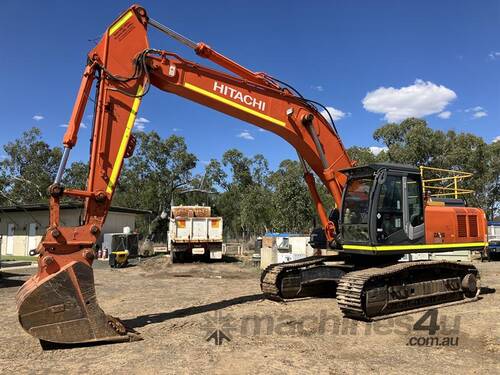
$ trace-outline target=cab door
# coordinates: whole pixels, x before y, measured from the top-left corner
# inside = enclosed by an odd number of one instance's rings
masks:
[[[418,243],[423,242],[425,236],[423,208],[423,198],[421,189],[420,176],[403,173],[389,173],[384,174],[384,178],[378,180],[377,192],[376,195],[377,199],[374,203],[372,207],[375,225],[375,239],[377,244],[394,245],[401,244]]]
[[[403,177],[404,195],[404,199],[406,203],[404,213],[404,218],[405,226],[404,228],[409,240],[413,243],[417,242],[419,243],[423,243],[425,239],[424,217],[422,185],[420,176],[410,175]]]
[[[404,215],[403,176],[399,175],[392,175],[386,174],[384,179],[379,180],[378,193],[378,198],[374,205],[375,210],[376,234],[376,242],[382,244],[397,244],[407,242],[408,238],[404,229]]]

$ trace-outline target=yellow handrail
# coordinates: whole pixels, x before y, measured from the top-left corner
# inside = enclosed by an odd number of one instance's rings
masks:
[[[422,179],[423,192],[429,192],[430,195],[436,197],[440,196],[443,197],[452,196],[457,200],[459,195],[466,194],[471,194],[475,192],[469,189],[459,188],[458,183],[473,176],[473,174],[469,172],[458,171],[432,167],[420,166],[420,172]],[[432,171],[446,173],[452,175],[443,177],[426,179],[424,177],[424,171]],[[442,183],[446,181],[452,181],[445,186],[441,185],[432,185],[429,183]],[[438,192],[432,193],[433,190]]]

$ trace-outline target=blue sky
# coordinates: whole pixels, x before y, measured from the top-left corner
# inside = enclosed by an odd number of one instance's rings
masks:
[[[166,1],[142,1],[150,16],[196,41],[203,41],[222,53],[252,70],[266,72],[293,85],[306,96],[334,109],[337,126],[346,146],[379,146],[372,138],[373,131],[388,120],[398,121],[409,114],[425,118],[432,128],[473,132],[491,143],[500,133],[500,1],[260,1],[190,1],[182,2]],[[60,145],[72,108],[88,51],[107,26],[132,3],[125,1],[19,1],[7,0],[2,2],[0,25],[3,42],[0,68],[3,73],[0,105],[4,131],[0,133],[0,145],[12,140],[32,126],[40,126],[46,141],[52,145]],[[189,101],[152,89],[141,105],[139,116],[145,131],[154,130],[165,136],[172,134],[182,135],[201,161],[220,157],[225,150],[235,147],[249,155],[263,153],[274,169],[284,158],[297,158],[294,149],[277,136]],[[151,28],[150,33],[151,47],[174,51],[189,59],[207,64],[188,49]],[[72,154],[72,160],[87,160],[90,123],[88,128],[80,130],[80,143]]]

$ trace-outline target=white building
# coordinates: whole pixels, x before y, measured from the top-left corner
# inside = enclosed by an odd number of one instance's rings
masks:
[[[7,255],[24,256],[29,255],[29,251],[36,248],[47,228],[49,223],[49,214],[48,205],[44,204],[35,204],[12,207],[0,207],[0,250],[2,255]],[[152,212],[145,210],[141,210],[119,207],[111,207],[106,220],[102,233],[122,233],[124,227],[130,227],[133,232],[135,229],[135,223],[137,215],[148,214]],[[69,203],[62,203],[60,207],[60,221],[62,226],[78,226],[80,218],[83,214],[83,208],[82,204]]]

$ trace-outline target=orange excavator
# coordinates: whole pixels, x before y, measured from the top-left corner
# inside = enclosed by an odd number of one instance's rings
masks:
[[[17,295],[17,309],[21,326],[43,344],[75,344],[104,341],[126,341],[139,339],[140,335],[101,309],[96,298],[92,265],[95,255],[95,245],[99,238],[117,185],[124,159],[131,156],[136,142],[132,130],[141,101],[152,85],[162,90],[191,100],[279,135],[296,149],[304,170],[304,176],[322,225],[322,230],[313,232],[312,243],[316,246],[337,249],[336,256],[315,256],[288,263],[272,265],[262,272],[261,287],[265,297],[278,300],[319,294],[325,291],[335,291],[340,308],[347,317],[368,320],[429,306],[477,299],[479,274],[475,266],[441,261],[397,262],[406,253],[449,251],[455,249],[482,249],[486,243],[485,212],[456,201],[431,200],[424,194],[418,168],[383,163],[359,167],[349,158],[332,120],[328,121],[319,111],[320,104],[305,98],[289,85],[264,73],[255,73],[229,59],[203,43],[195,43],[149,17],[144,8],[134,4],[109,26],[96,47],[90,51],[76,101],[63,142],[64,152],[54,183],[50,187],[50,224],[38,248],[38,271],[20,289]],[[90,168],[85,191],[62,187],[61,181],[70,152],[77,142],[78,130],[95,82],[94,118],[91,142]],[[198,54],[230,72],[226,73],[199,65],[172,52],[150,48],[147,35],[149,25],[163,32],[193,49]],[[65,195],[85,201],[85,213],[82,226],[64,227],[60,221],[60,200]],[[326,187],[337,206],[328,215],[317,191],[313,172]]]

